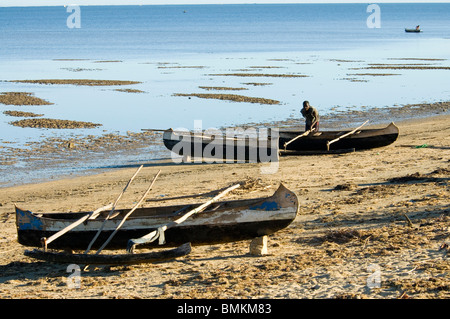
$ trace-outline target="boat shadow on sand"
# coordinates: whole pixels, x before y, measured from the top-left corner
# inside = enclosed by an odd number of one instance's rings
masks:
[[[31,281],[30,283],[23,283],[23,285],[33,285],[32,281],[37,281],[44,279],[48,281],[61,281],[59,285],[64,288],[68,277],[74,272],[69,270],[69,263],[52,263],[39,260],[27,262],[19,261],[15,261],[5,265],[0,265],[0,284],[8,284],[11,280]],[[146,267],[168,263],[174,263],[189,264],[193,261],[200,262],[219,260],[229,260],[247,258],[258,258],[261,256],[256,256],[249,253],[236,254],[235,251],[226,253],[219,256],[187,256],[187,260],[183,258],[137,265],[89,265],[85,268],[86,265],[79,265],[81,273],[80,274],[84,279],[84,285],[88,284],[89,278],[102,278],[118,276],[127,271],[133,270],[138,267]],[[154,286],[159,286],[162,284],[157,284]]]
[[[74,271],[68,271],[69,264],[57,263],[50,263],[43,261],[31,261],[29,262],[15,261],[5,265],[0,265],[0,272],[2,275],[0,278],[0,284],[7,284],[11,281],[16,280],[22,281],[24,286],[29,285],[33,285],[33,282],[27,283],[27,281],[37,281],[44,278],[48,281],[54,281],[61,280],[60,286],[65,286],[65,281]],[[115,266],[113,267],[105,265],[101,266],[90,267],[88,271],[82,271],[82,277],[103,277],[115,276],[122,272],[128,270],[127,266]],[[38,281],[36,285],[40,283]]]
[[[153,167],[167,167],[177,165],[189,166],[193,166],[209,164],[217,164],[238,165],[243,163],[237,161],[233,162],[217,162],[209,161],[201,159],[196,159],[192,161],[184,162],[175,162],[170,159],[165,158],[165,159],[152,160],[147,162],[143,164],[142,163],[130,164],[117,165],[99,166],[95,169],[105,169],[109,170],[113,169],[132,168],[137,168],[142,165],[144,168]]]

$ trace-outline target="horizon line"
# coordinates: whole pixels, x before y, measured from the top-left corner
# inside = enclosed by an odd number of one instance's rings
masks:
[[[71,1],[59,1],[56,3],[53,1],[46,3],[36,3],[36,1],[5,0],[6,4],[0,4],[0,7],[38,7],[47,6],[52,7],[65,6],[63,7],[72,6],[134,6],[167,5],[217,5],[240,4],[324,4],[398,4],[421,4],[444,3],[450,3],[450,0],[435,0],[431,1],[417,0],[399,0],[395,1],[389,0],[382,0],[371,2],[356,0],[342,0],[338,1],[328,0],[309,0],[303,1],[287,0],[283,1],[265,0],[244,1],[240,0],[218,1],[210,0],[201,1],[177,0],[171,1],[153,0],[137,0],[133,1],[113,0],[107,1],[101,0],[91,1],[87,0]]]

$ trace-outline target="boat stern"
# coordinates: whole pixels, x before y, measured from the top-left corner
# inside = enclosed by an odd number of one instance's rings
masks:
[[[41,220],[34,214],[30,211],[24,210],[16,206],[15,205],[16,221],[16,226],[18,230],[42,230],[43,226],[43,224]]]

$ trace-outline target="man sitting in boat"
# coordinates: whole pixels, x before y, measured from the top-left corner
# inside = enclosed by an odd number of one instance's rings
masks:
[[[416,31],[419,31],[420,29],[420,25],[417,25],[416,27]]]
[[[310,106],[309,101],[304,101],[303,104],[303,108],[301,109],[301,113],[302,115],[305,119],[305,131],[307,131],[311,130],[316,132],[319,131],[319,116],[318,112],[314,107]]]

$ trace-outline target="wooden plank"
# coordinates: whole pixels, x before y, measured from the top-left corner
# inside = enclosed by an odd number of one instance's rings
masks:
[[[118,254],[114,255],[110,254],[103,254],[99,255],[93,254],[69,254],[57,252],[47,252],[37,249],[30,251],[25,251],[24,254],[29,257],[50,262],[59,263],[81,264],[90,265],[94,264],[109,265],[124,265],[144,263],[152,263],[166,261],[187,255],[191,252],[191,247],[190,243],[186,243],[176,248],[162,251],[138,254]]]
[[[284,150],[286,150],[287,145],[288,145],[299,138],[301,138],[301,137],[309,135],[309,134],[312,130],[313,129],[306,131],[303,133],[299,135],[285,143],[284,144]]]
[[[113,215],[115,208],[122,196],[130,185],[141,169],[142,169],[143,165],[141,165],[130,179],[122,191],[119,195],[114,203],[110,212],[103,222],[103,223],[100,228],[97,232],[96,234],[89,244],[87,249],[86,249],[85,253],[89,252],[92,246],[102,231],[108,219],[109,219],[115,216],[111,216]],[[98,216],[92,216],[91,220],[92,219],[94,219]]]
[[[109,237],[101,247],[97,250],[96,254],[99,254],[106,246],[115,235],[117,232],[122,226],[126,220],[139,206],[145,198],[153,186],[157,178],[161,172],[161,170],[159,170],[157,174],[155,176],[152,182],[144,194],[138,202],[124,217],[120,223]],[[87,254],[88,251],[84,252]]]

